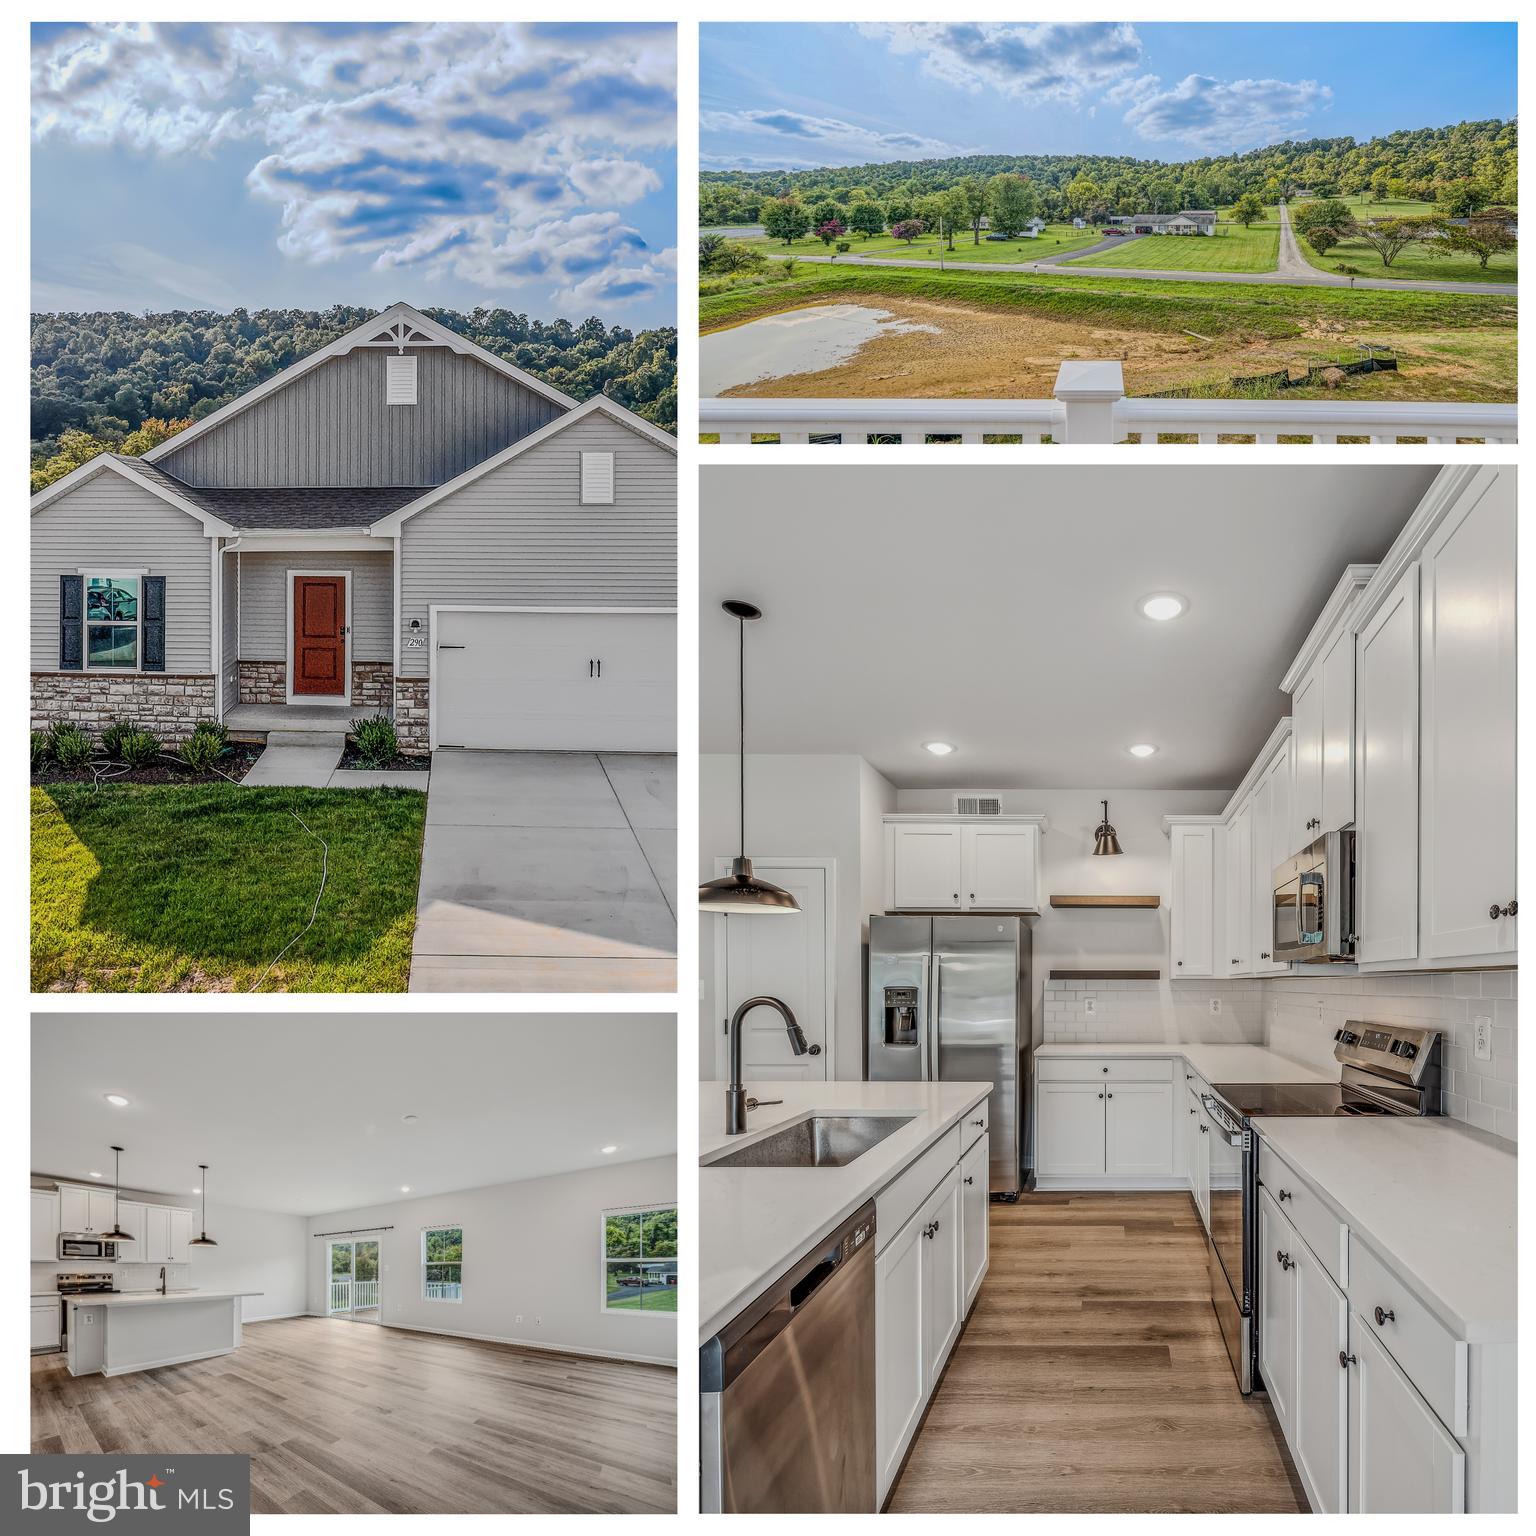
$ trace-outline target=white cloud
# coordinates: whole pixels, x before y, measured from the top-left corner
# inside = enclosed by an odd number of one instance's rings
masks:
[[[973,93],[989,89],[1016,98],[1077,104],[1085,95],[1098,91],[1142,64],[1142,45],[1134,27],[1126,23],[931,23],[893,22],[863,24],[860,29],[868,37],[885,41],[894,53],[919,55],[926,74]]]
[[[1226,82],[1191,73],[1171,88],[1163,89],[1157,76],[1144,76],[1107,93],[1110,99],[1126,106],[1125,121],[1144,139],[1156,141],[1177,141],[1214,154],[1242,150],[1281,140],[1331,103],[1332,89],[1315,81],[1241,80]]]
[[[34,139],[121,146],[171,159],[251,145],[250,193],[280,208],[279,249],[294,259],[318,263],[359,256],[379,267],[424,266],[435,272],[492,269],[497,250],[507,250],[557,216],[619,220],[615,208],[637,201],[664,185],[654,162],[670,156],[676,133],[675,36],[664,26],[438,24],[230,25],[105,24],[40,33],[32,54]],[[633,265],[627,237],[612,248],[614,273]]]
[[[867,128],[840,119],[814,116],[786,109],[747,109],[736,111],[709,111],[701,114],[701,125],[706,131],[774,139],[785,147],[782,158],[758,160],[765,165],[825,165],[841,160],[882,161],[937,158],[969,152],[963,147],[910,131]],[[728,163],[741,166],[743,157],[734,157]]]

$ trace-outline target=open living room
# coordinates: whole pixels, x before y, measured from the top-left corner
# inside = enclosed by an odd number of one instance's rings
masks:
[[[405,1016],[348,1012],[323,1015],[35,1015],[32,1033],[31,1254],[31,1450],[36,1454],[235,1454],[249,1456],[252,1513],[672,1513],[676,1507],[676,1323],[678,1300],[675,1019],[671,1014]]]

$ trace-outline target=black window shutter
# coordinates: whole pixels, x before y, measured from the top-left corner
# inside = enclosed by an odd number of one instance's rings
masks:
[[[60,575],[59,635],[59,670],[83,670],[83,627],[84,577],[78,575]]]
[[[143,609],[141,624],[141,670],[161,672],[165,671],[165,578],[161,576],[147,576],[142,579]]]

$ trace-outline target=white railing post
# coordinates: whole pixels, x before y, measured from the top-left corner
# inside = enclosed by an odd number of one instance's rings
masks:
[[[1064,408],[1064,441],[1069,444],[1110,443],[1116,441],[1115,410],[1124,395],[1123,369],[1119,361],[1073,361],[1061,363],[1052,393]]]

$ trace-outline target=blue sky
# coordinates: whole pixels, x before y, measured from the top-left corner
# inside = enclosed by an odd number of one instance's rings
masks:
[[[332,303],[510,307],[543,318],[596,316],[636,328],[675,320],[675,35],[670,25],[402,24],[141,24],[37,25],[32,32],[32,301],[34,309],[323,307]]]
[[[1288,138],[1369,137],[1398,130],[1516,115],[1516,27],[1503,24],[1364,24],[896,23],[711,25],[701,29],[701,168],[786,168],[942,157],[962,153],[1104,153],[1167,160],[1240,152]]]

